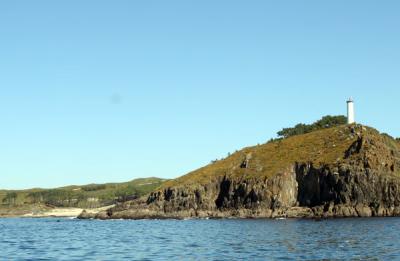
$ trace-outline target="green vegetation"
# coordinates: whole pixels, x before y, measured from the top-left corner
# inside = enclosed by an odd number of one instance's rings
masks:
[[[137,179],[129,182],[121,183],[93,184],[82,186],[71,186],[53,189],[33,189],[27,190],[5,191],[7,190],[0,191],[0,197],[1,207],[21,207],[31,205],[44,205],[58,207],[68,207],[95,208],[110,205],[120,201],[124,201],[140,197],[152,191],[161,185],[164,181],[163,179],[155,178],[146,178],[142,179]]]
[[[325,116],[321,119],[311,124],[306,124],[300,123],[290,128],[285,128],[278,132],[277,135],[282,138],[287,138],[293,136],[300,135],[312,132],[318,130],[334,127],[346,124],[347,123],[347,119],[346,117],[341,115],[337,116],[333,116],[327,115],[329,116]]]

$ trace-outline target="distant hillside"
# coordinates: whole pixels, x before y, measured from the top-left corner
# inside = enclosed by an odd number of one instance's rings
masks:
[[[121,202],[134,199],[142,196],[152,191],[161,185],[166,180],[157,178],[143,178],[133,180],[129,182],[119,183],[94,184],[79,186],[70,186],[52,189],[38,189],[16,190],[0,190],[0,208],[17,208],[24,209],[28,208],[32,205],[58,207],[96,208],[113,204],[117,202]]]

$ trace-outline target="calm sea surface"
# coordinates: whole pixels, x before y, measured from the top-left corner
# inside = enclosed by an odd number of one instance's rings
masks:
[[[62,219],[0,219],[0,260],[162,260],[310,260],[338,260],[342,259],[365,260],[400,260],[400,218],[340,219],[317,222],[309,220],[171,220],[109,221]]]

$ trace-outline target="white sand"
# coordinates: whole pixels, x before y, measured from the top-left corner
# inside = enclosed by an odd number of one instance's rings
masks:
[[[29,213],[22,216],[24,217],[77,217],[84,210],[89,213],[98,213],[98,212],[106,210],[114,206],[115,205],[110,205],[112,206],[108,206],[99,208],[92,209],[72,208],[56,208],[46,211],[35,213]]]

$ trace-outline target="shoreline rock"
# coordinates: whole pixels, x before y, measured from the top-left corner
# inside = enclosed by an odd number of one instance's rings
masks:
[[[117,214],[110,216],[105,212],[95,213],[88,213],[84,211],[76,218],[81,219],[98,219],[102,220],[117,219],[136,220],[151,219],[155,220],[170,219],[182,220],[187,219],[257,219],[278,219],[282,218],[287,219],[326,219],[349,218],[383,217],[400,217],[400,208],[386,209],[382,209],[378,212],[366,206],[351,207],[345,206],[335,206],[335,210],[332,212],[313,212],[316,210],[312,208],[306,208],[296,207],[285,209],[281,209],[274,211],[268,211],[262,210],[256,213],[249,211],[236,211],[198,212],[194,215],[187,212],[178,212],[166,214],[165,213],[146,211],[134,211],[120,212]]]

